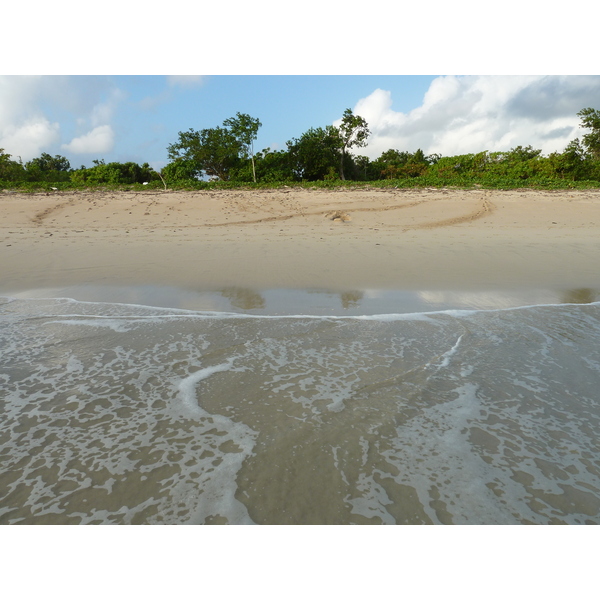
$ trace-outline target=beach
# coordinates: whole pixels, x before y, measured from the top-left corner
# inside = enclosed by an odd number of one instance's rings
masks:
[[[596,432],[600,423],[600,190],[587,190],[313,189],[284,187],[269,190],[0,193],[0,377],[3,453],[0,504],[0,523],[435,524],[600,523],[600,456]]]
[[[2,274],[0,292],[85,285],[169,285],[190,289],[218,289],[223,287],[356,290],[360,289],[463,289],[552,288],[569,289],[600,287],[600,274],[596,266],[600,227],[600,191],[590,191],[384,190],[328,191],[285,188],[265,191],[133,192],[59,192],[27,195],[3,193],[0,197],[0,223]],[[333,220],[337,212],[347,215],[350,220]]]

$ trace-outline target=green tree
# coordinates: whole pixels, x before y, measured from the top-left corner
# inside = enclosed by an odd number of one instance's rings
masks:
[[[5,153],[4,149],[0,148],[0,180],[9,181],[18,181],[26,179],[26,173],[22,163],[12,160],[10,154]]]
[[[562,179],[574,180],[585,179],[589,173],[591,160],[587,154],[580,140],[577,138],[568,144],[563,153],[554,153],[550,154],[546,162],[546,169],[550,171],[549,175],[554,177],[558,176]]]
[[[345,109],[341,125],[337,129],[339,140],[340,156],[339,160],[340,170],[340,179],[345,180],[344,167],[344,160],[347,153],[352,147],[365,147],[366,141],[370,134],[366,120],[362,117],[358,115],[354,115],[351,109]]]
[[[413,155],[409,152],[391,149],[386,151],[373,163],[378,176],[390,179],[409,177],[417,177],[426,173],[430,164],[433,164],[438,161],[440,157],[438,155],[426,156],[420,148]]]
[[[374,173],[377,179],[381,178],[392,179],[399,177],[400,169],[402,167],[410,160],[410,153],[404,151],[402,152],[396,149],[389,149],[381,154],[373,163]]]
[[[146,162],[142,165],[133,162],[121,163],[115,162],[107,163],[103,160],[93,160],[94,166],[90,168],[84,168],[71,172],[70,177],[73,182],[81,184],[89,184],[93,185],[106,184],[113,184],[111,185],[142,183],[160,179],[158,175]]]
[[[258,130],[262,125],[258,118],[253,118],[247,114],[243,114],[238,112],[234,118],[226,119],[223,123],[224,127],[228,127],[240,144],[243,152],[246,157],[250,154],[252,166],[253,179],[256,183],[256,173],[254,157],[253,142],[256,141]]]
[[[249,162],[242,164],[238,169],[232,170],[231,179],[237,181],[251,182],[256,176],[256,181],[276,183],[281,182],[291,182],[297,180],[291,166],[290,156],[288,152],[284,150],[273,151],[269,148],[261,150],[255,154],[255,173]]]
[[[600,111],[590,108],[584,108],[577,114],[581,119],[580,128],[591,129],[590,133],[584,135],[582,139],[583,144],[591,155],[596,159],[600,159]]]
[[[53,157],[46,153],[42,153],[40,157],[33,159],[26,164],[26,168],[35,167],[42,171],[69,171],[71,167],[67,158],[59,155]]]
[[[339,135],[337,128],[332,126],[328,126],[324,128],[311,128],[299,137],[287,142],[291,168],[297,179],[311,181],[322,180],[329,175],[331,167],[337,172],[341,154],[340,152]]]
[[[541,157],[541,150],[535,149],[530,145],[526,147],[518,146],[508,151],[500,152],[486,152],[480,171],[488,181],[501,179],[514,181],[530,179],[540,174],[543,169],[543,161]]]
[[[196,163],[192,160],[183,158],[179,158],[163,167],[161,172],[164,178],[170,182],[179,182],[192,180],[196,180],[203,173],[198,168]]]
[[[359,156],[354,157],[356,179],[365,181],[369,179],[369,175],[371,170],[371,163],[370,159],[366,156],[359,155]]]
[[[534,159],[540,156],[542,151],[539,149],[535,149],[530,145],[524,148],[520,145],[514,148],[513,148],[507,152],[502,152],[502,159],[511,163],[524,162],[529,160]]]
[[[179,132],[179,141],[167,147],[169,158],[174,161],[182,159],[193,162],[197,171],[209,176],[218,178],[222,180],[228,180],[230,171],[239,164],[239,156],[242,152],[242,144],[229,129],[218,127],[197,131],[191,129],[186,132]]]
[[[30,181],[44,181],[49,182],[68,181],[70,177],[69,172],[71,169],[70,163],[67,158],[57,155],[53,157],[45,152],[39,157],[33,159],[25,164],[25,168]]]

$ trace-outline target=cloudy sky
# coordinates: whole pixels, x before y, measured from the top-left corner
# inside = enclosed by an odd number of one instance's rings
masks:
[[[92,160],[148,162],[157,169],[167,163],[167,145],[176,141],[178,132],[217,126],[239,111],[259,118],[262,124],[255,148],[284,149],[287,141],[311,128],[336,123],[347,107],[367,119],[372,133],[367,147],[359,151],[373,159],[389,148],[451,155],[485,150],[496,151],[529,144],[546,152],[562,151],[568,142],[583,134],[576,112],[586,107],[600,108],[600,76],[413,76],[267,76],[114,76],[108,75],[74,76],[0,76],[0,148],[26,162],[44,152],[66,156],[74,167],[92,165]]]
[[[90,166],[93,160],[148,162],[157,169],[167,163],[167,146],[177,140],[178,131],[216,127],[239,111],[260,119],[262,125],[255,148],[285,149],[287,141],[314,127],[337,123],[347,107],[366,118],[372,133],[367,147],[358,151],[374,159],[389,148],[447,155],[530,145],[545,152],[562,151],[569,141],[583,134],[576,112],[586,107],[600,108],[600,77],[597,73],[595,20],[575,17],[588,6],[579,0],[572,1],[569,13],[539,9],[539,4],[505,0],[501,8],[482,11],[480,2],[460,0],[451,3],[432,0],[426,5],[375,3],[351,10],[341,1],[308,0],[273,11],[271,3],[258,1],[209,6],[171,0],[168,9],[140,11],[137,5],[106,0],[101,11],[67,0],[58,0],[51,5],[36,3],[34,12],[24,4],[9,4],[5,22],[27,22],[27,37],[19,27],[7,27],[3,33],[5,56],[0,72],[0,148],[26,162],[44,152],[66,156],[73,167]]]

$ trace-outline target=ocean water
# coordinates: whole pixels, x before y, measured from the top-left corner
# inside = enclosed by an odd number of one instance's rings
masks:
[[[336,314],[256,314],[218,310],[193,310],[112,302],[91,302],[61,298],[1,297],[0,302],[0,524],[595,524],[600,523],[600,304],[547,304],[504,308],[358,314],[361,304],[350,296]]]

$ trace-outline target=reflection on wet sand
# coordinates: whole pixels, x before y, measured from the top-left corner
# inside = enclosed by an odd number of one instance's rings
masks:
[[[239,287],[229,287],[219,290],[219,293],[224,297],[230,300],[232,306],[244,310],[260,309],[264,308],[266,303],[264,297],[256,291],[247,288]]]
[[[382,314],[427,312],[449,310],[490,310],[549,304],[587,304],[600,301],[600,288],[583,287],[566,290],[531,289],[527,290],[398,290],[356,289],[343,291],[330,289],[254,289],[241,286],[229,286],[221,289],[187,288],[153,285],[135,286],[82,285],[80,286],[34,289],[5,294],[17,298],[71,298],[79,301],[121,303],[189,310],[251,312],[276,315],[339,315],[348,316]]]
[[[595,302],[599,299],[600,293],[596,290],[589,288],[577,288],[579,289],[568,290],[564,295],[562,299],[562,303],[573,304],[587,304]]]
[[[345,310],[352,308],[357,308],[360,304],[360,302],[363,298],[365,292],[359,291],[354,290],[352,291],[347,291],[340,294],[342,306]]]

